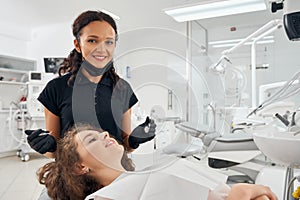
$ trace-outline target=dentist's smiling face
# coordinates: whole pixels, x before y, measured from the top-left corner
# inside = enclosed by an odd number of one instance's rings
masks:
[[[78,152],[82,162],[87,166],[88,166],[92,169],[96,169],[104,167],[117,168],[120,166],[121,161],[124,151],[123,146],[119,144],[116,140],[110,137],[109,136],[108,132],[103,132],[101,133],[97,131],[91,130],[87,130],[78,133],[75,137],[75,139],[78,145],[77,148],[77,152]]]
[[[114,30],[112,26],[108,23],[104,21],[93,21],[81,29],[79,37],[80,39],[79,43],[75,38],[74,44],[77,51],[82,53],[83,58],[89,61],[93,65],[98,68],[104,68],[108,62],[112,60],[115,48],[116,35]]]

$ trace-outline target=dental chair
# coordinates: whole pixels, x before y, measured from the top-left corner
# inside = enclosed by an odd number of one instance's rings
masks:
[[[254,142],[251,133],[247,133],[247,132],[240,129],[235,130],[233,133],[229,133],[221,135],[220,133],[214,131],[208,132],[210,131],[201,130],[195,125],[191,123],[187,122],[176,123],[175,126],[176,128],[186,134],[192,137],[200,138],[203,142],[203,146],[199,146],[191,144],[174,144],[165,148],[164,151],[167,153],[176,153],[179,155],[189,156],[193,156],[199,153],[204,153],[207,155],[208,165],[209,167],[217,169],[226,168],[230,169],[239,173],[238,175],[232,175],[228,176],[227,184],[236,183],[253,183],[259,171],[248,167],[244,163],[248,162],[256,157],[261,154]]]
[[[247,150],[258,150],[258,149],[253,140],[252,136],[253,135],[242,130],[238,130],[232,133],[229,133],[221,135],[221,134],[215,131],[209,132],[210,131],[201,130],[195,125],[191,123],[187,122],[183,122],[175,125],[176,128],[189,135],[193,137],[199,138],[202,140],[207,152],[224,151]]]

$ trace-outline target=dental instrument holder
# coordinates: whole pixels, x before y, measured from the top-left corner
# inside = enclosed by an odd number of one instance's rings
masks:
[[[287,127],[289,126],[290,122],[285,118],[278,113],[276,113],[275,116],[277,118]]]
[[[292,115],[291,126],[295,126],[296,125],[295,120],[296,111],[295,113],[294,111]]]
[[[293,132],[295,132],[295,136],[300,131],[300,127],[298,126],[297,125],[295,121],[296,112],[293,112],[291,120],[291,122],[289,122],[287,118],[288,118],[288,115],[284,114],[286,115],[282,116],[278,113],[275,114],[275,117],[279,119],[288,129],[288,131]]]

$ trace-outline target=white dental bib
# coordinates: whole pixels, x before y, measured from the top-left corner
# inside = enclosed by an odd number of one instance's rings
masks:
[[[196,200],[208,200],[209,190],[218,190],[213,196],[213,200],[218,200],[225,199],[229,189],[224,183],[227,181],[227,176],[219,173],[214,170],[198,165],[185,159],[177,159],[174,161],[158,169],[148,170],[144,172],[128,172],[124,173],[109,185],[86,197],[86,200],[92,199],[99,200],[109,199],[120,200],[155,200],[159,199],[170,200],[183,199]]]

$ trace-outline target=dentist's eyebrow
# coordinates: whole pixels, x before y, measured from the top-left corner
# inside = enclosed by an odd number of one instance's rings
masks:
[[[98,36],[94,35],[89,35],[88,38],[98,38]]]
[[[98,39],[99,37],[95,35],[90,35],[87,37],[88,39],[93,38]],[[104,39],[108,40],[106,39],[110,40],[114,40],[116,38],[112,37],[107,37]]]

